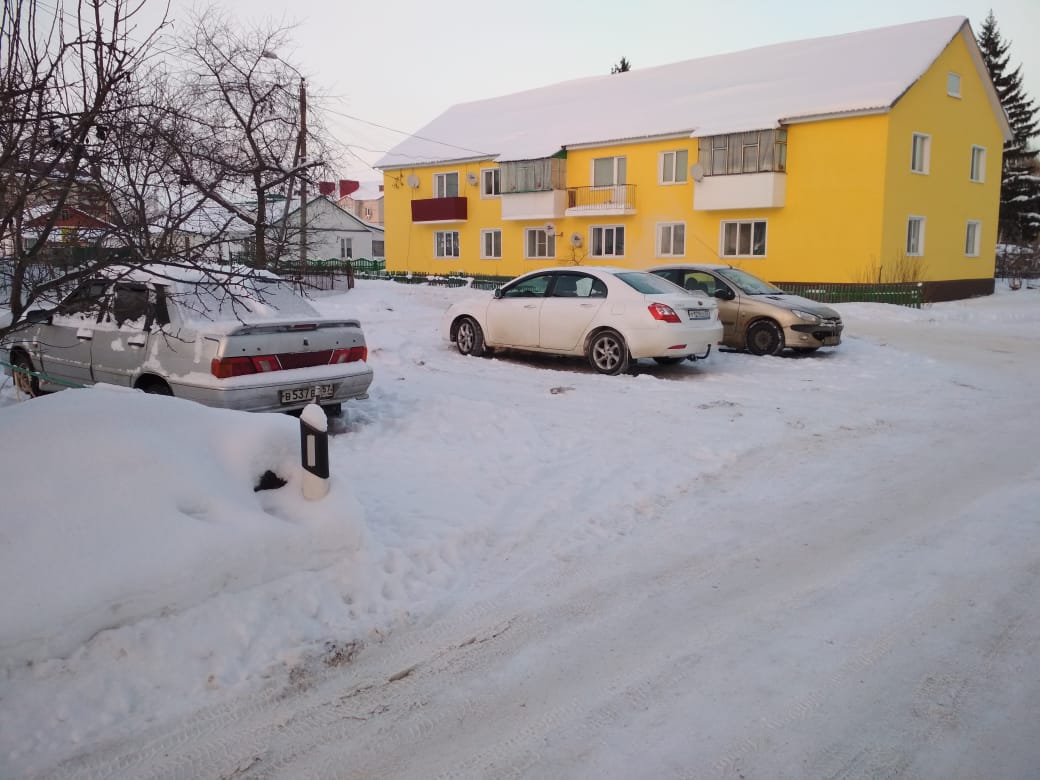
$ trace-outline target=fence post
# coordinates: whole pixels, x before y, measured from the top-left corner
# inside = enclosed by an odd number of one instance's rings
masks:
[[[301,460],[304,471],[302,483],[302,493],[306,500],[317,500],[323,498],[329,491],[328,425],[325,413],[318,404],[310,403],[302,411],[300,416],[301,438]]]

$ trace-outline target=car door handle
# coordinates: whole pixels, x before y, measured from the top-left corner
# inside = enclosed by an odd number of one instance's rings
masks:
[[[81,328],[77,330],[76,335],[77,339],[83,341],[87,341],[92,340],[93,332],[91,329]]]
[[[592,308],[596,306],[596,304],[590,303],[583,303],[579,305],[583,308]]]
[[[534,304],[525,304],[524,307],[526,309],[533,309],[538,307]]]

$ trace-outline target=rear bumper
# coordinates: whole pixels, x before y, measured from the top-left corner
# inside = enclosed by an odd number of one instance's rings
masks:
[[[215,380],[201,384],[181,382],[171,379],[170,385],[174,395],[213,407],[256,412],[292,411],[302,408],[311,402],[305,400],[287,403],[281,403],[281,391],[332,384],[334,392],[332,396],[315,399],[316,403],[327,404],[341,403],[348,400],[367,398],[367,392],[373,380],[373,371],[366,364],[362,363],[349,373],[342,372],[342,365],[338,373],[315,376],[312,368],[307,378],[284,376],[296,371],[273,372],[267,375],[253,375],[226,380]]]
[[[634,358],[672,357],[687,357],[693,355],[703,355],[723,338],[723,325],[716,321],[705,325],[680,327],[664,324],[660,327],[637,330],[627,335],[629,350]]]

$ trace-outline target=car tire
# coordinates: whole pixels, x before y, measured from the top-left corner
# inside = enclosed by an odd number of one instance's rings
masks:
[[[23,371],[14,371],[14,382],[17,389],[30,397],[36,397],[40,395],[39,378],[30,374],[23,373]],[[18,351],[12,357],[12,363],[16,368],[31,371],[35,370],[30,359],[24,352]]]
[[[607,329],[599,332],[590,339],[587,350],[587,358],[590,364],[597,372],[608,375],[617,375],[628,371],[630,360],[630,354],[623,337],[615,331]]]
[[[777,355],[784,349],[784,339],[782,330],[776,322],[771,320],[759,320],[748,328],[746,336],[746,350],[755,355]]]
[[[483,332],[479,324],[471,317],[465,317],[460,320],[456,333],[456,344],[459,352],[463,355],[482,356],[485,352],[485,344]]]
[[[654,357],[653,360],[660,365],[673,365],[677,364],[686,359],[685,357]]]
[[[155,378],[151,378],[142,381],[138,384],[138,388],[146,393],[168,396],[173,396],[172,390],[168,384],[161,379]]]

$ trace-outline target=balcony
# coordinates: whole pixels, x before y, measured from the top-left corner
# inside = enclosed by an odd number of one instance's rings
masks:
[[[555,190],[511,193],[501,193],[501,219],[506,220],[526,220],[539,219],[550,220],[563,218],[567,201],[567,191],[560,189]]]
[[[701,180],[695,182],[693,204],[694,210],[702,211],[762,208],[779,208],[785,206],[786,194],[786,174],[782,172],[763,172],[742,174],[706,176]]]
[[[421,222],[426,223],[466,221],[468,216],[467,197],[443,197],[441,198],[418,199],[411,202],[412,218],[413,223]]]
[[[635,214],[635,185],[620,184],[608,186],[589,186],[568,188],[567,193],[568,200],[565,216],[614,216]]]

